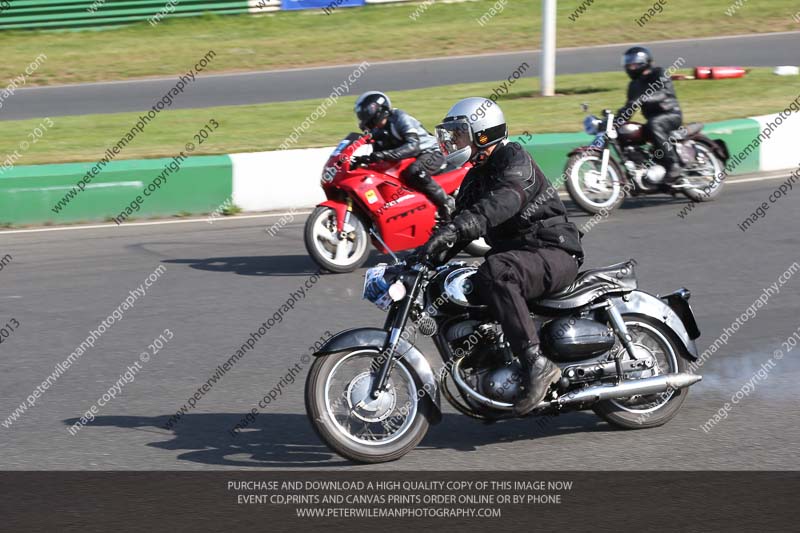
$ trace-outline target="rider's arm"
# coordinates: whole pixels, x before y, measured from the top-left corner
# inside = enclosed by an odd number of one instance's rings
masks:
[[[398,160],[415,157],[421,154],[420,145],[420,135],[413,123],[410,116],[397,109],[394,113],[398,113],[397,120],[386,127],[393,128],[394,133],[402,140],[403,144],[395,148],[381,151],[378,159],[391,160]]]
[[[666,75],[663,69],[659,67],[654,67],[648,78],[650,81],[647,87],[652,87],[653,89],[650,94],[646,94],[642,96],[642,100],[652,104],[659,103],[670,98],[673,93],[674,95],[674,89],[670,77]]]

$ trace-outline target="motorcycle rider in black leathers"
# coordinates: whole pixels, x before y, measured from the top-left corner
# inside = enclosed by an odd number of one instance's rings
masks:
[[[408,185],[421,192],[436,205],[440,219],[448,220],[455,208],[455,200],[431,177],[441,169],[445,162],[435,137],[425,130],[421,123],[403,110],[392,108],[389,98],[381,92],[371,91],[360,96],[354,106],[361,130],[372,134],[373,152],[369,155],[356,158],[356,164],[369,163],[386,160],[393,161],[416,157],[416,161],[406,169],[401,177]]]
[[[498,105],[489,99],[475,97],[462,100],[452,108],[435,131],[449,163],[459,165],[471,160],[474,165],[465,178],[456,200],[457,207],[451,223],[437,229],[423,249],[423,253],[437,263],[444,263],[474,239],[485,237],[491,250],[473,278],[476,300],[487,305],[493,317],[501,324],[505,338],[522,366],[521,386],[523,394],[515,400],[514,413],[518,416],[528,414],[541,402],[552,384],[560,379],[560,369],[540,352],[537,333],[526,302],[563,289],[574,281],[583,258],[579,230],[567,219],[565,206],[540,169],[521,145],[507,140],[508,132],[504,116]]]
[[[682,175],[680,161],[669,138],[674,131],[680,128],[682,121],[682,114],[670,76],[660,67],[654,67],[652,55],[647,48],[637,46],[627,50],[623,56],[623,64],[626,72],[631,79],[628,89],[626,103],[617,113],[617,124],[620,125],[629,120],[639,107],[647,121],[647,130],[656,149],[654,161],[665,168],[664,184],[671,185]]]

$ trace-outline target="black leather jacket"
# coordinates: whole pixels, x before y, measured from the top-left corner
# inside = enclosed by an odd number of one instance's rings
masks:
[[[640,106],[644,117],[648,120],[656,116],[668,113],[681,113],[681,111],[670,76],[660,67],[653,67],[647,74],[631,81],[628,88],[626,104],[618,111],[617,116],[628,121]]]
[[[470,170],[465,178],[456,200],[457,210],[453,220],[460,245],[484,236],[494,252],[522,249],[531,250],[544,247],[560,248],[582,260],[583,254],[580,239],[580,233],[576,226],[567,220],[566,209],[557,192],[552,186],[526,150],[517,142],[508,142],[497,147],[485,163]]]
[[[386,126],[371,131],[375,151],[383,152],[385,160],[399,160],[418,156],[422,153],[436,149],[438,150],[438,143],[435,137],[427,131],[417,119],[400,109],[394,109],[388,119]]]

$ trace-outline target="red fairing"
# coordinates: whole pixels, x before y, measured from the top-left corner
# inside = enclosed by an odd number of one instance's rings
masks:
[[[390,249],[395,252],[417,248],[427,241],[433,229],[436,206],[421,193],[406,186],[400,177],[403,171],[414,162],[414,158],[393,162],[378,162],[366,167],[350,168],[350,159],[358,148],[368,143],[370,136],[364,135],[332,154],[323,170],[322,185],[328,200],[319,205],[331,207],[336,210],[338,227],[341,232],[348,198],[352,200],[353,207],[378,233]],[[467,164],[461,168],[434,176],[436,180],[448,194],[453,194],[460,186],[471,165]],[[389,252],[377,240],[373,239],[374,246],[383,253]]]

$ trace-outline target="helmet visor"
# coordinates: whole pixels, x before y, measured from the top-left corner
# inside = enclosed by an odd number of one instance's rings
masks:
[[[631,65],[647,66],[649,59],[647,55],[644,51],[638,50],[640,51],[629,52],[625,53],[622,58],[622,66],[627,67]]]
[[[455,153],[466,148],[470,148],[472,144],[472,133],[470,125],[466,119],[463,118],[442,123],[437,126],[435,130],[440,147],[445,156]]]

